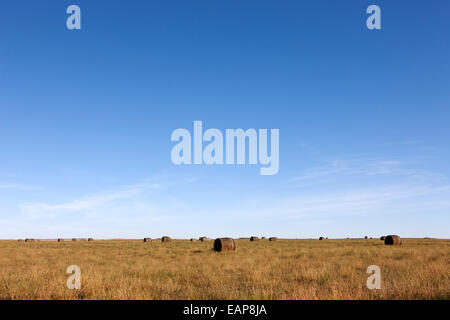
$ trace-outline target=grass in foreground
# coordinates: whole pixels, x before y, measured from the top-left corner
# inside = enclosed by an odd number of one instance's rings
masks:
[[[381,240],[279,240],[275,242],[236,240],[237,251],[218,253],[211,251],[213,241],[195,242],[177,240],[167,243],[156,241],[145,243],[140,240],[127,240],[83,242],[40,242],[28,243],[12,241],[0,241],[0,299],[450,299],[450,240],[424,239],[403,239],[403,246],[385,246]],[[69,275],[64,272],[69,265],[79,265],[82,273],[82,290],[68,290],[65,284]],[[367,275],[366,270],[369,265],[377,265],[381,268],[382,290],[369,290],[366,286]]]

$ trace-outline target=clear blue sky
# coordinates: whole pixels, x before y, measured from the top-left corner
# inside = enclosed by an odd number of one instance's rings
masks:
[[[214,236],[345,237],[378,236],[391,233],[414,237],[450,237],[450,3],[446,1],[286,1],[282,0],[122,1],[14,1],[2,1],[0,16],[0,238],[105,237]],[[180,127],[192,130],[193,120],[202,120],[205,128],[280,128],[280,170],[276,176],[260,176],[258,166],[175,166],[170,160],[172,130]],[[66,27],[66,7],[72,3],[81,6],[83,30],[69,31]],[[366,29],[366,8],[373,3],[381,7],[382,30]]]

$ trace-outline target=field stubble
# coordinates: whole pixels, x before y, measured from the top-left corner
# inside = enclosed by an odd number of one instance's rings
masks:
[[[156,241],[145,243],[141,240],[101,240],[90,242],[32,242],[0,241],[0,299],[450,299],[450,240],[426,239],[404,239],[403,246],[385,246],[381,240],[346,239],[342,240],[281,240],[274,242],[262,241],[236,240],[237,251],[219,253],[212,251],[213,241],[197,241],[177,240],[167,243]],[[70,265],[79,265],[82,273],[82,290],[69,290],[66,286],[66,268]],[[369,276],[366,272],[368,265],[376,265],[381,268],[381,290],[369,290],[366,286],[366,281]]]

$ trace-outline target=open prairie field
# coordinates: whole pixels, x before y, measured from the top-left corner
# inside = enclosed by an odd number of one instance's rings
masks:
[[[212,251],[213,241],[198,241],[176,240],[166,243],[155,240],[145,243],[141,240],[98,240],[91,242],[34,242],[0,241],[0,299],[7,299],[450,299],[450,240],[424,239],[403,239],[402,246],[387,246],[378,239],[344,239],[340,240],[287,240],[251,242],[247,240],[236,240],[236,251],[218,253]],[[82,274],[80,290],[69,290],[66,285],[67,277],[66,268],[70,265],[79,265]],[[369,276],[366,272],[368,265],[378,265],[381,270],[381,290],[369,290],[365,284]]]

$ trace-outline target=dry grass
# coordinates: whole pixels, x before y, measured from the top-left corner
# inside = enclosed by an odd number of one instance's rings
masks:
[[[155,241],[149,244],[139,240],[79,242],[34,242],[0,241],[0,299],[450,299],[450,240],[420,239],[403,239],[403,246],[386,246],[379,239],[369,240],[280,240],[276,242],[260,241],[256,243],[245,240],[236,240],[237,251],[218,253],[212,251],[213,241],[197,242],[177,240],[167,243]],[[82,290],[69,290],[66,286],[66,267],[73,264],[80,266],[82,273]],[[366,268],[373,263],[381,268],[382,290],[370,290],[366,288]]]

